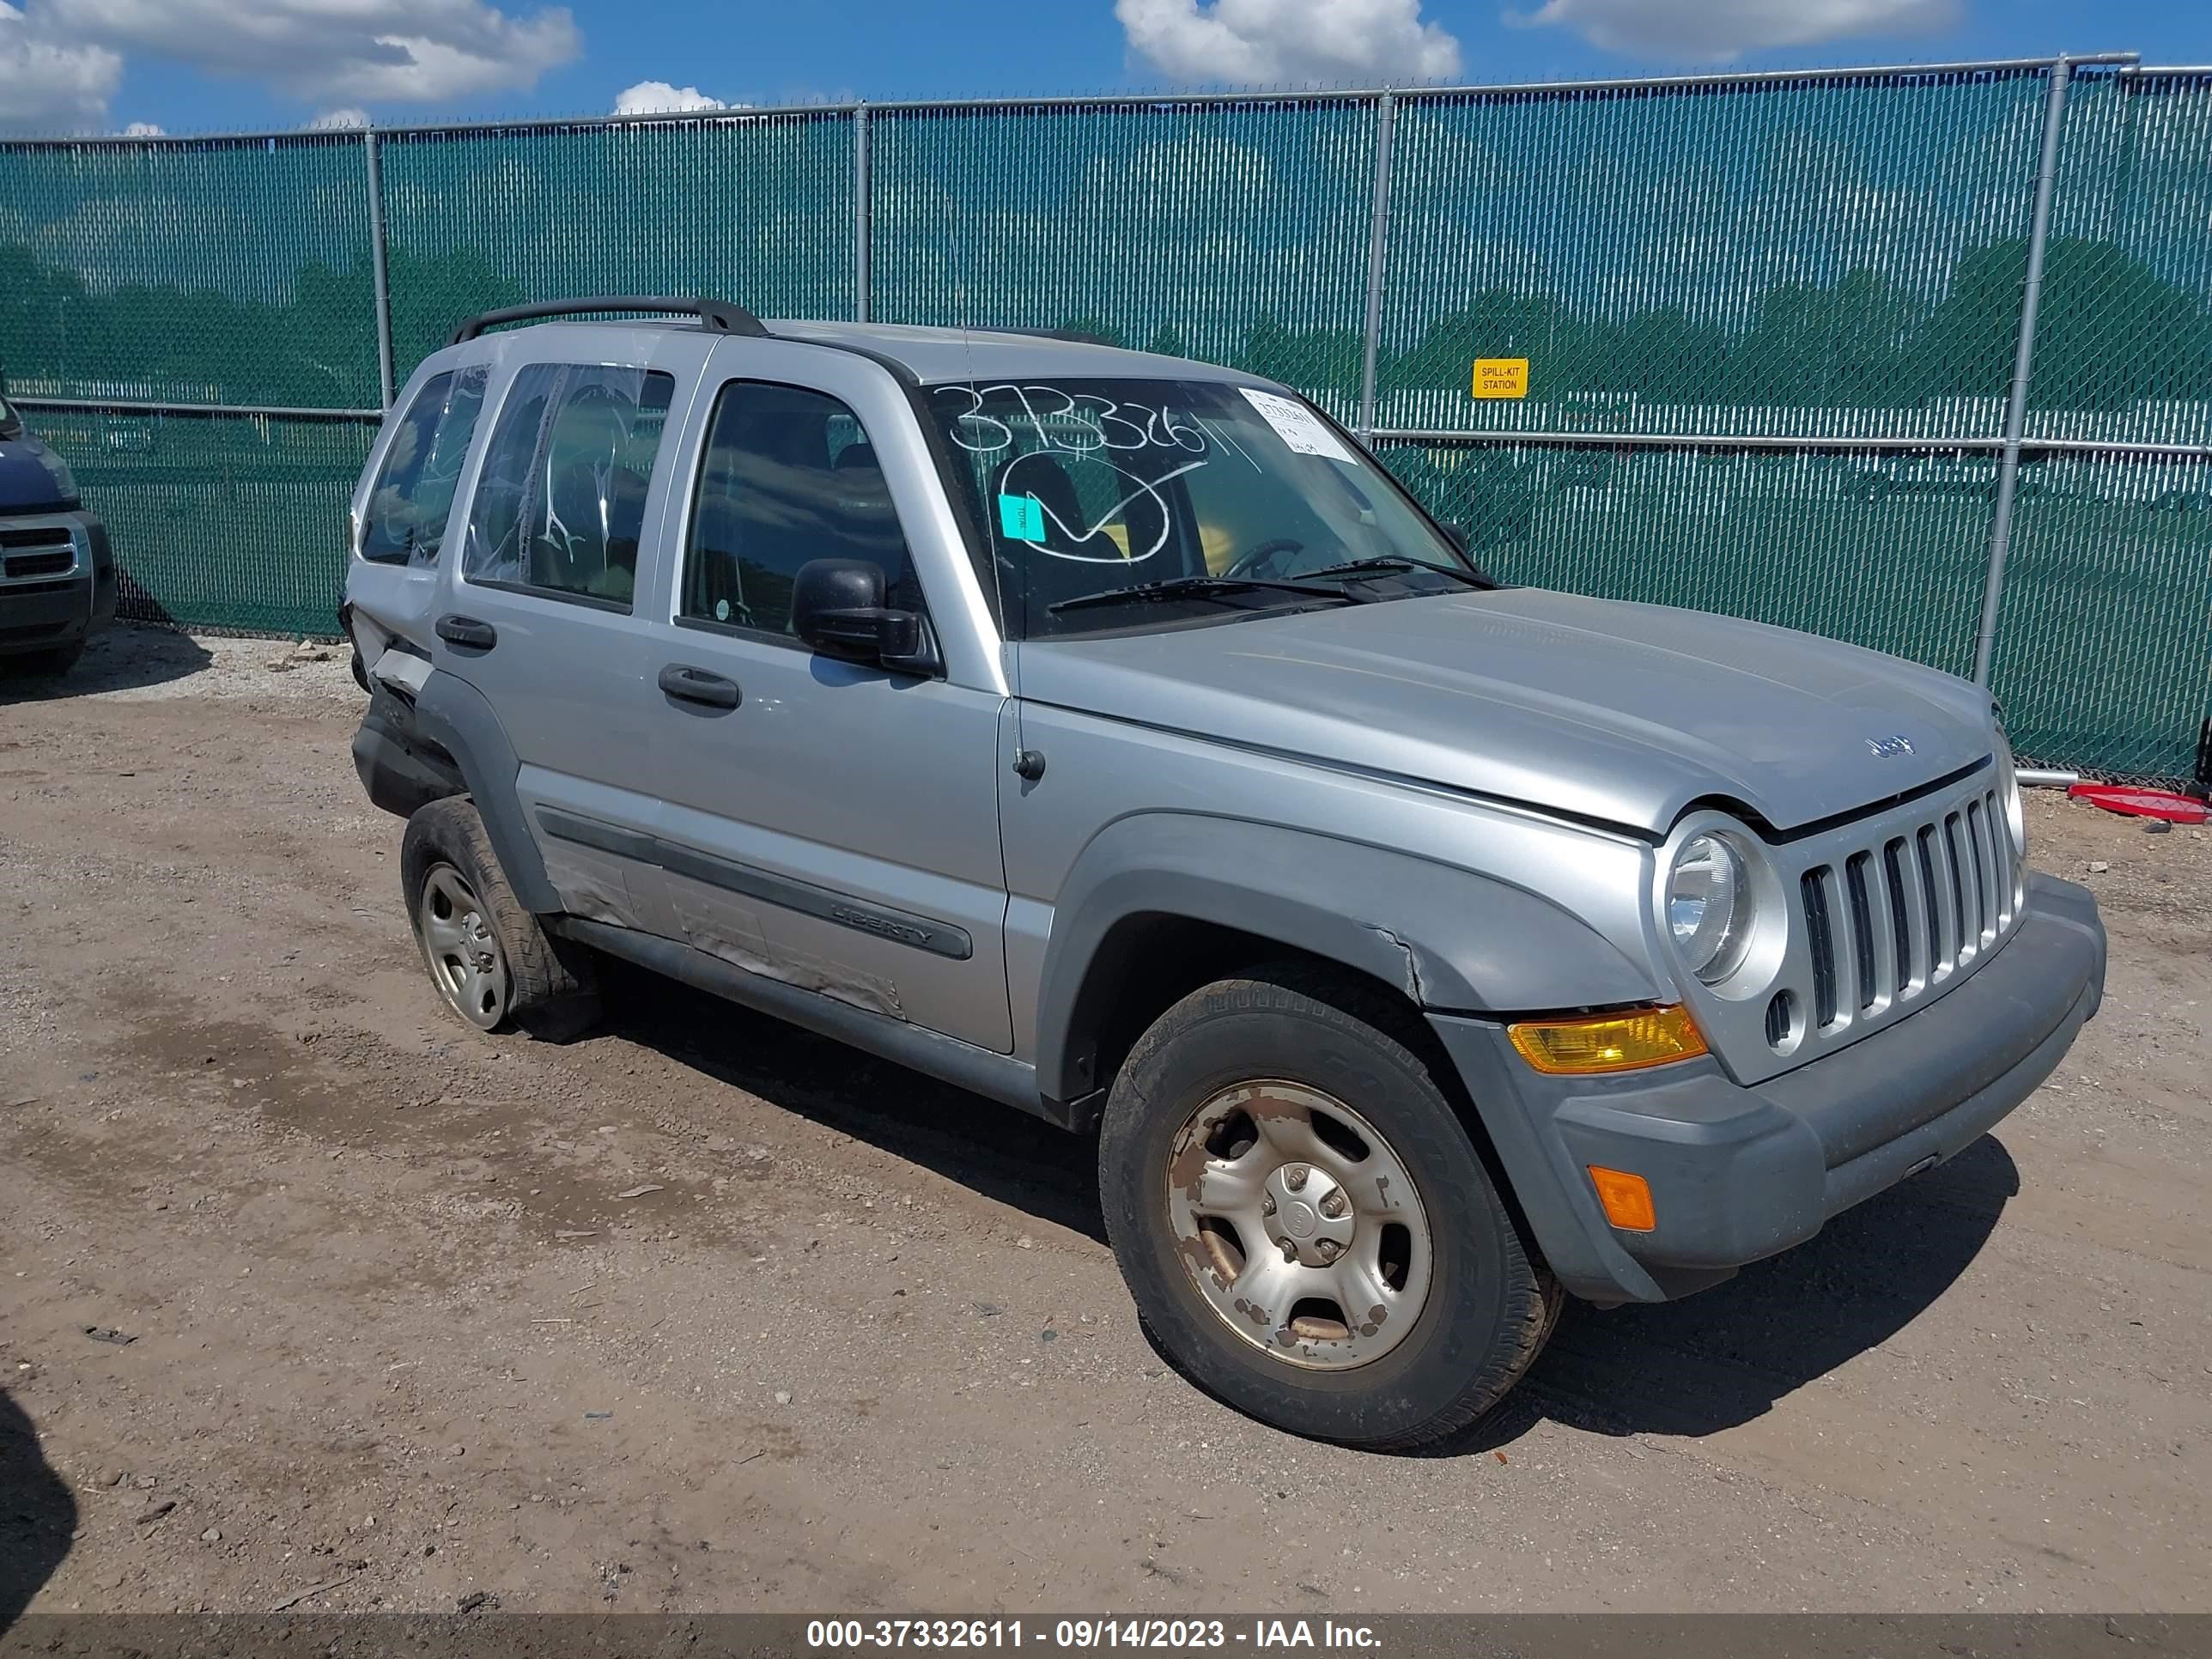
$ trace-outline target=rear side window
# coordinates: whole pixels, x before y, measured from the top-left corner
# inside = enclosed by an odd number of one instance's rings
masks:
[[[518,371],[494,429],[480,471],[468,526],[463,572],[470,581],[565,595],[627,611],[632,600],[647,495],[672,398],[673,378],[664,372],[599,365],[538,364]]]
[[[478,366],[437,374],[427,382],[403,418],[386,453],[370,498],[362,532],[361,556],[373,562],[422,566],[434,564],[443,539],[462,464],[473,437],[483,404],[487,370]]]
[[[763,382],[736,381],[723,387],[712,416],[690,529],[680,618],[778,635],[788,634],[793,579],[801,565],[815,558],[850,558],[875,563],[884,572],[887,603],[903,608],[922,608],[902,532],[875,448],[857,416],[842,401],[820,392]]]

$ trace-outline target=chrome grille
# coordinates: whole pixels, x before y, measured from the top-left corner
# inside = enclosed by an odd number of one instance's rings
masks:
[[[70,548],[73,544],[70,530],[65,523],[23,526],[0,526],[0,551],[14,552],[19,550],[42,548]]]
[[[30,579],[65,574],[75,569],[75,550],[66,544],[56,550],[46,552],[11,554],[0,560],[0,568],[10,579]]]
[[[77,569],[77,545],[68,522],[19,523],[0,526],[0,582],[20,584],[69,576]]]
[[[1991,788],[1936,806],[1902,834],[1883,834],[1820,859],[1800,878],[1800,908],[1814,999],[1813,1036],[1819,1036],[1921,1000],[1965,971],[2008,933],[2016,918],[2019,879],[2000,799]]]

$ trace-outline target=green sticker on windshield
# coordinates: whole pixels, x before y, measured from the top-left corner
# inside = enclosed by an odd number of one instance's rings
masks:
[[[1047,538],[1042,504],[1034,496],[1002,494],[997,497],[1002,533],[1006,538],[1031,543],[1042,543]]]

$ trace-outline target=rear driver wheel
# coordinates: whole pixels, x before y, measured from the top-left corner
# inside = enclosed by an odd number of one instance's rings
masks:
[[[553,935],[514,896],[472,802],[457,796],[432,802],[411,815],[402,846],[401,872],[410,922],[431,979],[448,1008],[477,1028],[490,1032],[511,1022],[538,1036],[556,1040],[574,1035],[592,1023],[599,1013],[596,982],[587,951]]]
[[[424,878],[416,908],[418,936],[431,976],[450,1009],[485,1031],[495,1029],[507,1018],[511,982],[505,952],[487,920],[488,907],[452,864],[440,862],[431,866]]]
[[[1562,1304],[1556,1282],[1525,1247],[1466,1127],[1421,1055],[1414,1015],[1379,990],[1290,964],[1202,988],[1175,1006],[1139,1041],[1116,1080],[1102,1121],[1099,1178],[1110,1239],[1148,1328],[1181,1370],[1229,1404],[1292,1433],[1380,1449],[1408,1449],[1449,1436],[1487,1412],[1535,1359]]]

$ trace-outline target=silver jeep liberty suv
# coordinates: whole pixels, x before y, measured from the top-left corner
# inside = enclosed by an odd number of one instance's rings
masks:
[[[384,428],[356,493],[344,617],[373,696],[354,748],[371,799],[404,818],[404,895],[433,981],[473,1025],[574,1030],[592,1010],[595,957],[622,957],[1096,1137],[1103,1215],[1142,1319],[1190,1379],[1271,1424],[1357,1446],[1409,1447],[1453,1433],[1498,1401],[1539,1352],[1568,1292],[1605,1304],[1678,1297],[1809,1237],[1836,1213],[1966,1147],[2038,1086],[2099,1006],[2106,947],[2091,896],[2029,870],[2013,760],[1987,694],[1945,674],[1846,645],[1732,619],[1499,585],[1351,436],[1293,392],[1238,371],[1043,335],[760,319],[727,303],[602,295],[480,316],[419,366]]]

